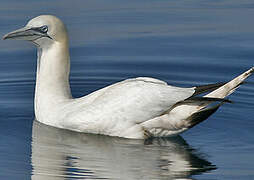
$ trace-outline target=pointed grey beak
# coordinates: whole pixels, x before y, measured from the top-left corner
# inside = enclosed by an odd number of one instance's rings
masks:
[[[41,32],[41,31],[37,29],[39,28],[24,27],[24,28],[19,29],[11,32],[3,36],[3,40],[10,39],[21,40],[25,40],[32,41],[38,39],[42,37],[47,37],[51,38],[45,33]]]

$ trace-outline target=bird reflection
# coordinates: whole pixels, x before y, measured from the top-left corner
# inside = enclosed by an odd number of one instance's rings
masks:
[[[201,156],[198,152],[190,147],[180,136],[172,138],[158,138],[145,140],[134,140],[96,135],[73,132],[44,125],[34,120],[33,126],[32,143],[32,164],[33,168],[32,177],[33,180],[48,179],[46,180],[75,179],[172,179],[192,179],[193,175],[201,174],[217,168]]]

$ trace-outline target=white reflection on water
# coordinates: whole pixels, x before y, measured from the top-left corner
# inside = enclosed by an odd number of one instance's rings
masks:
[[[143,140],[131,140],[127,139],[88,134],[73,132],[44,125],[34,120],[33,126],[32,143],[32,164],[33,168],[32,177],[33,180],[44,179],[51,180],[66,179],[172,179],[192,179],[192,175],[202,174],[217,168],[209,162],[197,152],[193,149],[179,136],[174,138]]]

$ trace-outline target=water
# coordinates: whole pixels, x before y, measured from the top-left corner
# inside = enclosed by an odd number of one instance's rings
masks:
[[[241,1],[131,1],[102,0],[72,1],[43,1],[39,2],[28,0],[22,1],[10,0],[1,3],[0,12],[0,32],[1,36],[10,31],[21,27],[31,18],[41,14],[54,14],[61,18],[67,26],[70,34],[71,66],[71,84],[73,95],[79,97],[118,81],[128,78],[140,76],[150,76],[164,80],[171,84],[185,87],[196,85],[226,81],[243,72],[253,65],[253,59],[254,25],[252,21],[254,5],[251,0]],[[254,105],[254,77],[250,77],[230,98],[235,104],[226,104],[209,119],[178,137],[162,139],[154,139],[150,141],[131,140],[93,135],[82,134],[49,127],[34,121],[33,104],[33,97],[35,81],[36,51],[32,45],[26,42],[16,41],[0,41],[0,179],[152,179],[254,179],[254,130],[253,113]]]

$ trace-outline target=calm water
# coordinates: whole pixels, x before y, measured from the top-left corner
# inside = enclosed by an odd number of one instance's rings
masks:
[[[0,32],[1,36],[24,25],[31,18],[41,14],[54,14],[61,18],[67,26],[70,34],[71,62],[71,83],[72,91],[75,97],[81,96],[123,79],[139,76],[150,76],[164,80],[171,84],[185,87],[229,80],[254,65],[254,4],[251,0],[239,1],[184,1],[180,0],[166,1],[162,0],[154,1],[93,0],[57,1],[8,0],[0,3]],[[131,140],[77,133],[49,127],[33,121],[34,117],[33,108],[33,97],[35,81],[36,51],[32,45],[26,42],[16,41],[0,41],[0,179],[16,180],[29,179],[129,179],[213,179],[254,179],[254,75],[230,97],[234,104],[226,104],[215,114],[206,121],[178,137],[162,139],[154,139],[149,141]]]

